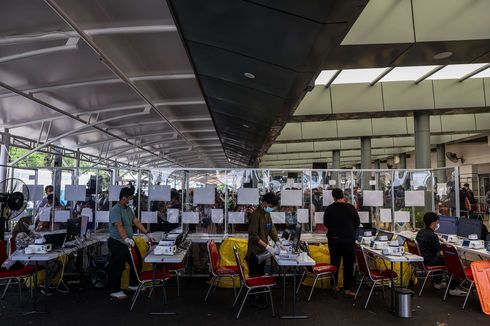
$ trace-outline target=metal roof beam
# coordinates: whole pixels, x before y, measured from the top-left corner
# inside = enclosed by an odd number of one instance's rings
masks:
[[[440,65],[431,70],[416,80],[414,81],[416,82],[413,83],[418,84],[434,74],[442,69],[448,65]]]
[[[107,84],[122,83],[123,81],[118,78],[107,78],[103,79],[98,79],[81,81],[71,82],[55,83],[47,85],[37,86],[38,87],[31,86],[21,89],[24,93],[25,92],[32,94],[43,92],[47,92],[56,90],[65,89],[88,86],[106,85]],[[183,73],[181,74],[168,74],[146,75],[136,76],[132,77],[128,77],[132,82],[145,81],[172,80],[194,79],[195,75],[191,73]],[[5,94],[0,94],[0,98],[4,98],[18,95],[14,93],[7,93]],[[0,58],[1,63],[2,58]]]
[[[92,36],[127,34],[157,33],[170,32],[176,32],[177,30],[176,26],[171,24],[166,24],[164,25],[152,25],[130,26],[111,27],[87,29],[84,30],[85,34]],[[40,34],[26,35],[11,36],[0,38],[0,45],[9,45],[45,41],[60,40],[78,36],[78,33],[74,31],[65,31],[61,32],[57,31],[45,33]]]
[[[10,55],[2,57],[0,57],[0,63],[4,63],[7,62],[26,58],[41,55],[47,54],[55,52],[75,50],[78,49],[78,45],[79,37],[73,37],[68,39],[65,45],[43,48]]]
[[[395,67],[388,67],[379,75],[372,81],[371,80],[370,86],[373,86],[378,82],[384,77],[392,71]]]
[[[335,73],[325,85],[326,88],[330,87],[331,85],[334,81],[340,74],[342,71],[342,69],[339,69],[339,70],[335,72]]]
[[[459,79],[460,82],[462,82],[469,78],[470,78],[490,68],[490,63],[487,63],[487,64],[467,74]]]

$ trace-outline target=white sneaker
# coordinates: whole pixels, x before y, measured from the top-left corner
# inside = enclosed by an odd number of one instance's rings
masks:
[[[128,290],[131,291],[135,292],[136,291],[138,290],[138,286],[128,286]],[[141,289],[141,292],[145,292],[147,289],[146,285],[145,287],[144,285]]]
[[[454,289],[450,289],[449,291],[449,294],[452,296],[466,296],[467,294],[467,292],[462,290],[458,288]]]
[[[443,282],[439,283],[435,283],[433,284],[433,288],[436,289],[440,290],[441,289],[445,289],[447,286],[447,284]]]
[[[128,298],[128,296],[122,291],[118,291],[120,292],[115,292],[110,294],[111,298],[113,298],[119,300],[123,300]]]

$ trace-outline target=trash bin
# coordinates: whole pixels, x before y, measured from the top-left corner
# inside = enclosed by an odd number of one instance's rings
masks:
[[[414,293],[412,290],[405,288],[398,288],[395,290],[396,300],[396,311],[398,316],[404,318],[411,318],[412,316],[412,298]]]

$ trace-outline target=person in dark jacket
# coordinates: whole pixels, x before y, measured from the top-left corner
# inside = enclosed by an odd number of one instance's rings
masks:
[[[444,266],[445,263],[441,249],[439,238],[434,232],[439,228],[439,216],[434,212],[427,212],[423,217],[425,228],[420,230],[417,234],[416,239],[423,257],[425,266]],[[457,288],[457,285],[461,282],[458,280],[453,280],[449,286],[449,294],[455,296],[465,296],[466,292]],[[442,275],[437,275],[432,278],[434,282],[433,287],[437,289],[441,289],[445,287],[445,285],[442,281]]]
[[[332,190],[333,203],[325,208],[324,213],[324,224],[327,229],[327,234],[331,264],[337,267],[336,282],[338,278],[338,272],[341,260],[343,261],[343,270],[344,288],[346,296],[355,296],[355,292],[352,291],[354,263],[355,257],[354,247],[355,241],[356,231],[360,224],[360,218],[354,206],[345,202],[343,190],[336,188]]]

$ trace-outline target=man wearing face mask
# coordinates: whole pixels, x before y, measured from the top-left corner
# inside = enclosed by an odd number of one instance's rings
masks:
[[[130,267],[130,271],[129,290],[135,290],[138,284],[136,276],[137,271],[133,270],[128,246],[134,247],[139,255],[140,255],[133,239],[133,225],[147,236],[151,238],[147,230],[135,216],[131,208],[132,203],[134,196],[134,187],[126,187],[121,189],[118,203],[111,208],[109,216],[109,232],[108,247],[111,254],[110,260],[108,268],[110,297],[117,299],[126,299],[127,295],[121,290],[121,277],[125,267],[125,263],[128,262]]]
[[[279,240],[277,232],[270,215],[274,206],[277,206],[278,200],[274,193],[270,192],[262,196],[262,202],[260,206],[256,208],[249,218],[248,235],[249,235],[247,256],[249,269],[249,274],[251,277],[264,275],[264,270],[265,262],[259,263],[257,257],[257,255],[266,251],[266,250],[273,254],[273,248],[268,243],[268,236],[275,242]]]
[[[434,212],[427,212],[423,217],[425,228],[420,230],[417,234],[416,239],[423,257],[425,266],[444,266],[445,263],[441,249],[439,239],[435,232],[439,227],[439,216]],[[456,287],[460,282],[460,280],[453,279],[449,285],[449,294],[455,296],[466,296],[466,292]],[[433,287],[437,289],[441,289],[445,287],[445,285],[442,281],[442,275],[436,275],[432,278],[433,282]]]

